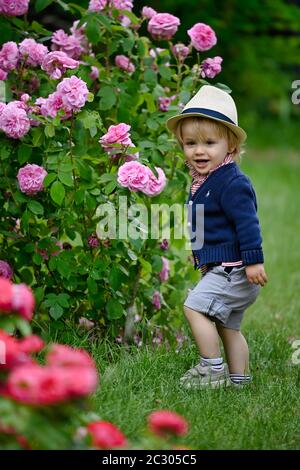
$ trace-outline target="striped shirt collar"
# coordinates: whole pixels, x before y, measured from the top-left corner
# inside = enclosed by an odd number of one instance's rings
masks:
[[[194,167],[186,160],[185,161],[185,165],[190,169],[189,173],[192,179],[191,191],[193,195],[195,192],[204,182],[210,175],[212,173],[218,169],[219,168],[230,163],[234,162],[233,157],[232,159],[232,154],[227,154],[222,163],[221,163],[216,167],[209,171],[210,172],[206,175],[200,175]]]

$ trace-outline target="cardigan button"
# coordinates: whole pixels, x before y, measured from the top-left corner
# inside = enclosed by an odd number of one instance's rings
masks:
[[[231,282],[231,278],[229,276],[227,279],[228,282]]]

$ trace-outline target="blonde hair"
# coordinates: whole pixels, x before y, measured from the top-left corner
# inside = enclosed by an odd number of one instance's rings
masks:
[[[182,150],[183,149],[182,128],[182,124],[188,120],[193,125],[193,130],[198,137],[204,141],[208,139],[209,133],[213,132],[220,138],[226,138],[228,143],[228,147],[230,148],[234,147],[235,150],[232,153],[232,158],[237,162],[241,162],[241,156],[244,152],[243,146],[235,134],[228,127],[217,121],[212,119],[200,117],[187,117],[179,120],[175,132],[175,136]]]

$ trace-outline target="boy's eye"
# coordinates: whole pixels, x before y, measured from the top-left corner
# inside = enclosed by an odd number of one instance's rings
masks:
[[[208,139],[206,142],[206,144],[211,145],[215,143],[215,141]]]

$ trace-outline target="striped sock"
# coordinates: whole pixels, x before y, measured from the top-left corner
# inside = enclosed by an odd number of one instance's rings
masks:
[[[210,365],[212,369],[212,370],[219,371],[223,370],[224,368],[223,359],[222,357],[216,358],[205,358],[201,356],[200,357],[200,361],[201,365],[205,366],[206,365]]]
[[[252,380],[252,378],[250,375],[244,374],[230,374],[230,378],[233,383],[239,385],[249,384]]]

